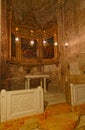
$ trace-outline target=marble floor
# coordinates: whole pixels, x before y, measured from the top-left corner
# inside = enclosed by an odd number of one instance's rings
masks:
[[[59,92],[45,92],[44,95],[44,101],[48,104],[46,105],[51,105],[61,103],[66,102],[65,95],[65,93]]]
[[[45,109],[44,113],[43,113],[39,115],[27,116],[28,117],[19,118],[5,122],[4,121],[1,125],[1,130],[73,130],[73,128],[75,128],[77,124],[76,124],[79,118],[78,113],[74,112],[71,111],[71,107],[66,103],[60,103],[58,104],[52,105],[48,105]]]
[[[55,104],[63,103],[66,102],[66,99],[64,91],[63,93],[59,91],[57,92],[58,91],[53,92],[55,91],[51,92],[44,93],[44,97],[45,103],[47,106]],[[79,124],[76,128],[75,130],[85,130],[85,115],[81,115],[80,118]]]
[[[85,115],[81,115],[80,117],[80,121],[78,126],[77,126],[75,130],[85,130]]]
[[[58,126],[60,127],[56,130],[62,130],[61,125],[61,119],[63,124],[64,122],[65,124],[65,121],[69,123],[67,124],[71,123],[70,125],[72,128],[72,120],[74,120],[75,122],[76,116],[74,113],[71,113],[71,106],[70,106],[66,103],[65,94],[64,92],[56,91],[55,92],[53,91],[51,92],[45,92],[44,95],[44,100],[46,109],[45,110],[45,115],[46,113],[45,117],[44,114],[42,117],[42,115],[39,117],[38,117],[42,127],[42,124],[44,128],[46,128],[46,124],[47,125],[49,129],[47,130],[54,130],[55,127],[55,130]],[[18,119],[14,121],[10,122],[5,122],[7,123],[2,126],[3,128],[0,130],[32,130],[28,128],[27,123],[25,127],[25,120],[28,121],[29,118],[26,119],[22,119],[18,120]],[[74,129],[77,130],[85,130],[85,116],[84,114],[80,116],[80,118],[79,125]],[[59,114],[58,115],[58,116],[55,117],[55,114]],[[56,124],[55,120],[56,122],[56,119],[58,123],[59,122],[59,123]],[[65,127],[63,130],[67,130]],[[51,124],[52,126],[50,127],[49,125]],[[73,129],[68,129],[71,130],[75,130]],[[24,128],[27,127],[27,129]],[[54,107],[49,107],[52,106]],[[60,122],[58,121],[60,120]],[[53,125],[52,123],[53,121]],[[59,115],[60,114],[60,117]]]

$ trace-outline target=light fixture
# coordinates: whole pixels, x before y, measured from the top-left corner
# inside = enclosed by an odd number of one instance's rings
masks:
[[[44,33],[43,36],[43,45],[45,46],[47,42],[46,33],[45,29],[43,32]]]
[[[53,44],[56,46],[59,44],[56,42]]]
[[[58,45],[57,40],[56,33],[54,33],[54,45],[57,46]]]
[[[32,40],[30,41],[31,45],[34,45],[34,41]]]
[[[19,37],[16,37],[15,40],[16,41],[18,42],[19,41]]]
[[[69,43],[68,45],[68,37],[66,33],[65,36],[65,47],[68,47]]]
[[[19,28],[17,26],[15,29],[16,33],[15,32],[16,37],[15,35],[15,41],[18,42],[19,40]]]
[[[30,37],[31,41],[30,39],[30,45],[33,46],[34,45],[33,34],[33,30],[31,30],[31,39]]]
[[[68,47],[68,43],[66,41],[65,46],[66,47]]]
[[[43,41],[44,45],[46,42],[45,38]]]

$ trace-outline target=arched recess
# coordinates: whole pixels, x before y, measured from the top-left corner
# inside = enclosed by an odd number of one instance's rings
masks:
[[[10,26],[8,31],[10,35],[9,36],[9,43],[8,41],[9,46],[8,59],[7,59],[9,62],[23,64],[31,65],[33,64],[37,65],[38,64],[45,64],[58,63],[58,46],[55,45],[55,42],[58,42],[58,33],[57,28],[58,30],[57,20],[56,18],[52,18],[52,19],[47,21],[45,25],[42,28],[41,26],[36,19],[36,18],[32,12],[29,12],[27,16],[22,20],[20,21],[16,20],[15,16],[14,15],[13,9],[11,7],[10,11],[10,15],[8,15]],[[45,37],[46,37],[47,42],[47,46],[46,44],[44,48],[43,39]],[[33,39],[35,43],[32,46],[30,43],[31,39]],[[19,41],[14,40],[18,37],[19,39]],[[44,34],[45,31],[45,35]],[[49,48],[48,46],[49,44]],[[48,54],[47,52],[48,50]],[[45,54],[46,52],[46,56]]]

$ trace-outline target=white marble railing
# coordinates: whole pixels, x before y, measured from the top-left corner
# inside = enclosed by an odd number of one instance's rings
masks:
[[[85,84],[77,84],[79,85],[70,84],[70,88],[71,102],[72,107],[73,106],[81,104],[85,104]]]
[[[35,114],[43,113],[44,109],[43,98],[43,91],[42,87],[39,87],[35,89],[22,90],[12,91],[1,90],[1,122],[11,119],[13,119],[19,117],[26,116],[30,115]]]

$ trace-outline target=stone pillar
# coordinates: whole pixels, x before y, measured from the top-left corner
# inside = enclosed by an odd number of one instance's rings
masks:
[[[8,58],[11,59],[11,22],[12,18],[12,14],[11,10],[8,14],[9,18],[8,19],[8,24],[9,22],[8,27]]]
[[[65,82],[69,81],[68,80],[68,45],[65,45],[65,68],[66,66],[65,73]]]
[[[41,37],[38,41],[38,58],[41,59],[43,58],[43,49],[42,51],[43,48],[42,41]]]
[[[57,39],[56,32],[54,35],[54,58],[57,59],[58,57],[58,50]]]
[[[0,78],[1,76],[1,0],[0,1]],[[0,79],[0,90],[1,88],[1,77]]]
[[[0,52],[1,50],[1,0],[0,1]]]
[[[19,53],[19,62],[21,62],[21,40],[20,40],[18,45]]]
[[[43,46],[42,45],[42,39],[40,37],[38,40],[37,50],[38,62],[39,72],[43,71],[42,70],[42,66],[41,68],[42,64],[43,53],[42,50]]]
[[[37,57],[39,57],[40,53],[39,47],[38,47],[40,43],[40,39],[37,39]]]
[[[19,41],[16,41],[16,57],[19,62],[21,61],[21,40],[19,38]]]

